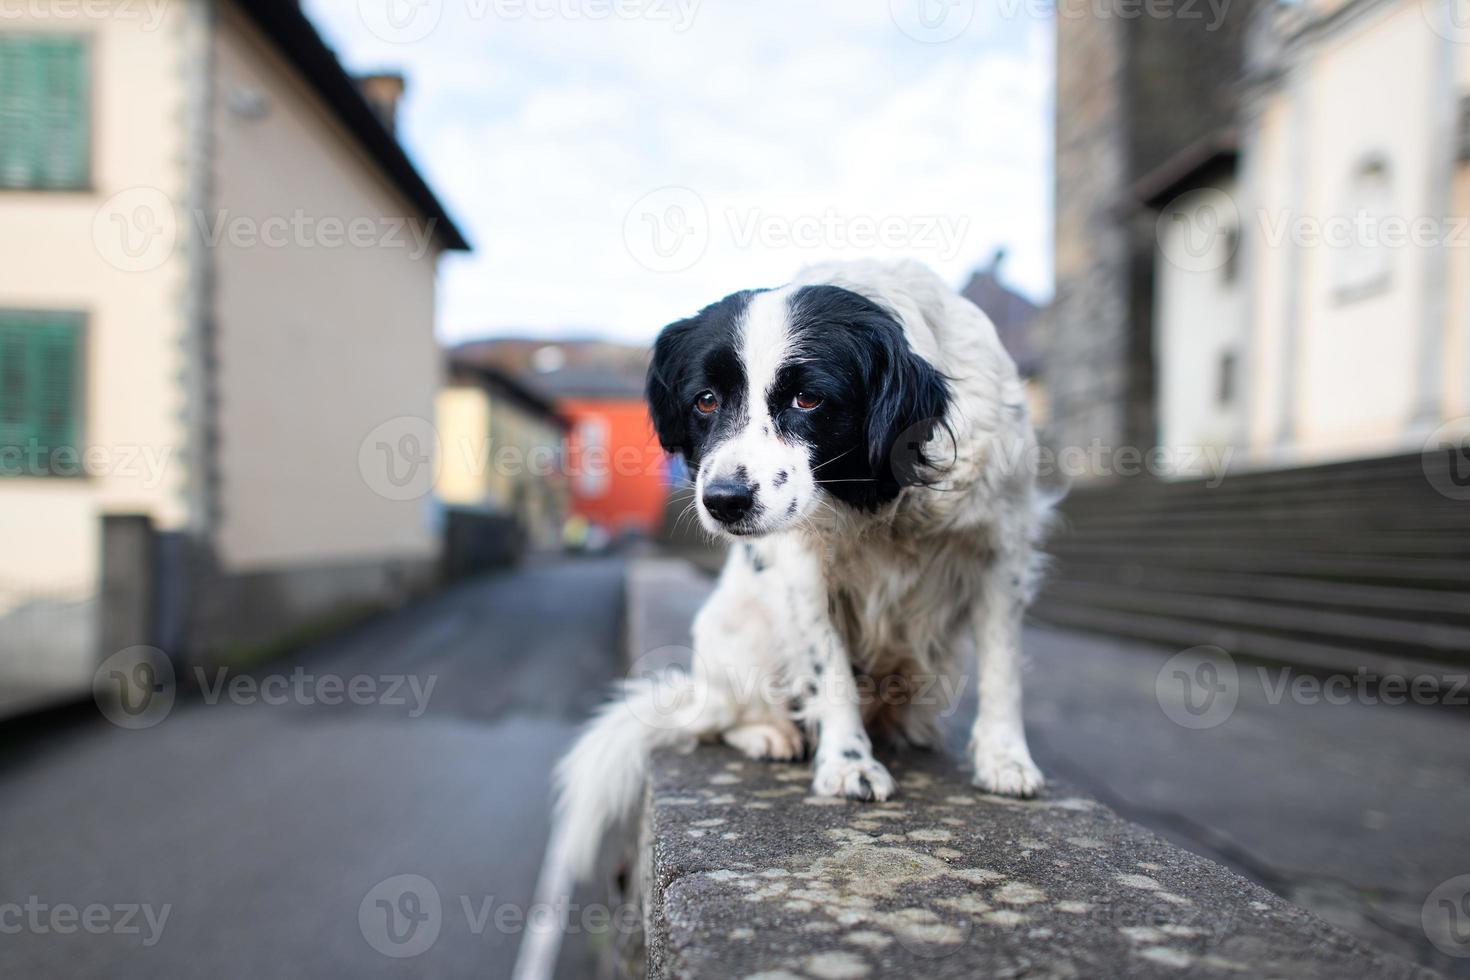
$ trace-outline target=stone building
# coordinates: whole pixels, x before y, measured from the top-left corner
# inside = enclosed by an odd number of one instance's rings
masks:
[[[1100,15],[1090,6],[1059,4],[1057,20],[1055,256],[1056,295],[1049,312],[1049,340],[1042,377],[1049,399],[1048,441],[1057,446],[1152,446],[1157,426],[1154,403],[1155,361],[1152,340],[1154,217],[1136,197],[1135,187],[1151,174],[1208,151],[1235,122],[1239,94],[1232,82],[1241,73],[1245,27],[1253,2],[1232,3],[1217,15],[1202,5],[1170,17]]]

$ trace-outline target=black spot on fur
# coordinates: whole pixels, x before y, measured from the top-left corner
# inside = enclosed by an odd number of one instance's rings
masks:
[[[854,761],[858,760],[862,758],[862,753],[858,750],[849,748],[842,751],[842,756],[847,759]]]
[[[752,565],[755,572],[760,573],[764,572],[768,567],[757,550],[753,545],[747,544],[744,547],[745,554]]]
[[[789,478],[789,475],[786,470],[778,470],[773,480],[773,486],[778,489],[785,485]]]

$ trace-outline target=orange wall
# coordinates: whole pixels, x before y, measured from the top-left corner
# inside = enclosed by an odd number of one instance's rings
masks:
[[[572,493],[572,511],[600,525],[613,534],[632,528],[652,535],[659,527],[667,494],[664,454],[651,427],[645,404],[640,400],[607,400],[569,399],[558,404],[558,410],[572,422],[566,466]]]

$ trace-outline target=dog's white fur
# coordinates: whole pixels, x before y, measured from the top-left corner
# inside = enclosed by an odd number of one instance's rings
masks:
[[[948,425],[935,430],[926,455],[946,463],[933,484],[909,487],[876,513],[863,513],[826,499],[805,447],[784,444],[764,415],[763,398],[752,397],[749,425],[703,457],[695,487],[741,465],[761,487],[763,523],[755,540],[733,546],[715,591],[694,621],[694,670],[627,682],[620,696],[599,712],[557,770],[559,831],[580,873],[590,872],[607,829],[637,809],[651,748],[718,737],[753,758],[795,759],[803,752],[802,727],[816,739],[812,786],[815,794],[886,799],[895,791],[893,777],[873,756],[866,727],[883,725],[913,744],[938,742],[937,704],[932,696],[897,705],[860,688],[854,670],[866,680],[905,679],[915,691],[968,673],[962,651],[976,649],[980,708],[969,747],[977,786],[994,793],[1030,797],[1044,782],[1031,758],[1022,722],[1020,622],[1039,575],[1038,551],[1050,507],[1025,465],[1035,445],[1021,382],[989,319],[921,264],[858,262],[809,267],[788,287],[755,296],[744,321],[742,359],[752,391],[763,391],[788,353],[786,299],[797,286],[830,283],[863,295],[899,317],[910,347],[950,380]],[[701,522],[714,533],[722,528],[700,505]]]

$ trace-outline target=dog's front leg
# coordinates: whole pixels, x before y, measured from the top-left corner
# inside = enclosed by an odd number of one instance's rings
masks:
[[[865,731],[861,715],[860,693],[855,682],[846,646],[831,619],[825,577],[816,556],[802,555],[794,565],[789,595],[794,627],[793,680],[802,702],[801,719],[816,732],[817,745],[813,765],[813,793],[867,800],[887,800],[896,787],[886,768],[873,757],[871,742]]]
[[[994,794],[1023,797],[1035,796],[1045,782],[1029,751],[1023,722],[1021,636],[1031,555],[1028,545],[997,551],[983,578],[983,590],[972,616],[978,663],[979,712],[972,731],[971,753],[974,764],[976,785]]]

